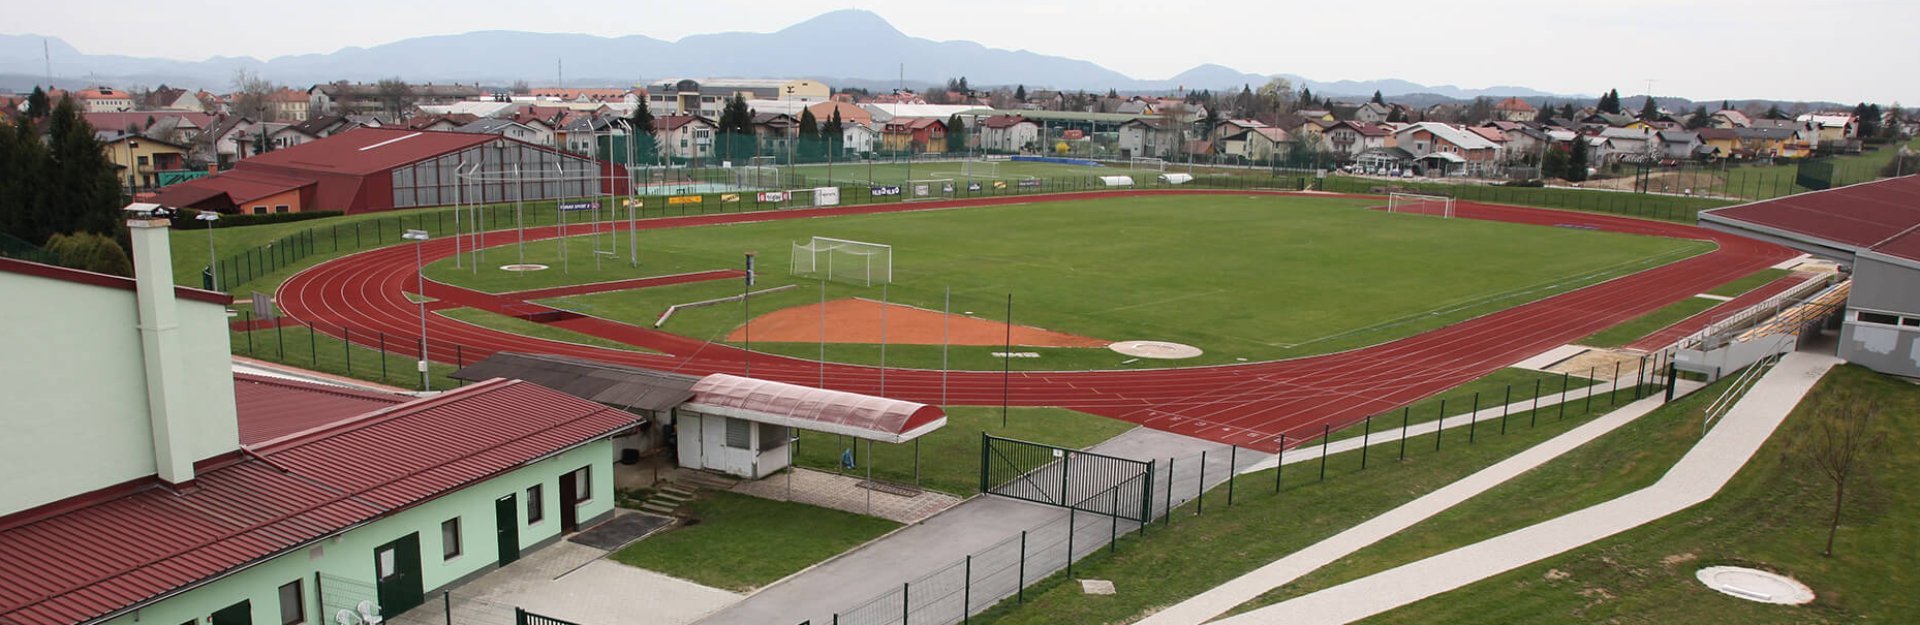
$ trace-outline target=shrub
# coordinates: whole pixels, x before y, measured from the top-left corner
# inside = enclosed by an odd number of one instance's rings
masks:
[[[126,251],[114,239],[100,234],[82,232],[67,234],[56,234],[51,237],[44,249],[58,256],[62,266],[100,273],[123,276],[132,276],[132,263]]]

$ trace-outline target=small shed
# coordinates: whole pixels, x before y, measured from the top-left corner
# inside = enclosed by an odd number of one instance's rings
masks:
[[[723,374],[713,374],[700,379],[691,389],[693,397],[677,409],[678,460],[681,467],[717,471],[753,480],[767,476],[790,466],[793,429],[817,431],[886,443],[904,443],[945,426],[946,416],[940,408],[920,403]]]

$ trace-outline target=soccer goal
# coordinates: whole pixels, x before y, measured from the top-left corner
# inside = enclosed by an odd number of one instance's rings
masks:
[[[1164,159],[1155,157],[1132,157],[1130,161],[1130,169],[1164,171],[1166,167],[1166,162]]]
[[[778,159],[774,156],[754,156],[749,159],[747,166],[752,167],[772,167],[778,165]]]
[[[892,275],[892,249],[890,245],[815,236],[805,244],[793,243],[790,271],[792,275],[867,286],[890,283]]]
[[[1455,198],[1445,196],[1402,193],[1389,193],[1387,211],[1391,213],[1409,213],[1429,215],[1451,218],[1455,216]]]
[[[930,180],[916,180],[908,181],[905,191],[905,201],[913,201],[953,199],[955,191],[954,179],[932,179]]]
[[[991,160],[969,160],[963,162],[963,175],[970,178],[976,177],[985,178],[998,178],[998,170],[999,162]]]
[[[753,189],[779,188],[783,186],[781,172],[778,167],[768,166],[733,167],[733,182],[737,187]],[[757,159],[769,157],[753,157]]]

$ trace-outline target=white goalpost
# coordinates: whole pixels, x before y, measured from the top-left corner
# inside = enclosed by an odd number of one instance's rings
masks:
[[[806,243],[793,243],[789,274],[865,286],[892,283],[892,249],[890,245],[816,236]]]
[[[1154,157],[1131,157],[1129,165],[1130,169],[1165,171],[1166,163],[1165,159]]]
[[[905,201],[912,201],[952,199],[955,193],[955,184],[953,179],[912,180],[908,181],[904,190]]]
[[[778,165],[777,157],[773,156],[754,156],[749,159],[747,166],[752,167],[771,167]]]
[[[1389,194],[1387,211],[1391,213],[1410,213],[1439,216],[1445,218],[1455,217],[1455,201],[1453,197],[1393,192]]]
[[[968,160],[963,162],[963,175],[969,177],[998,178],[998,169],[999,161],[991,160]]]
[[[733,168],[734,186],[745,188],[778,188],[782,186],[782,178],[779,168],[769,165],[764,166],[756,165],[755,166],[739,167]],[[753,157],[757,159],[769,157]]]

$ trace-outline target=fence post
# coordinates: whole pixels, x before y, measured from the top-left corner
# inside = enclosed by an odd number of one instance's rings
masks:
[[[1067,577],[1071,579],[1073,575],[1074,553],[1074,541],[1077,524],[1077,509],[1069,507],[1069,523],[1066,556],[1067,566]]]
[[[1507,422],[1510,410],[1511,402],[1511,384],[1507,384],[1505,388],[1502,409],[1501,429],[1500,432],[1504,437],[1507,431]]]
[[[243,334],[247,337],[248,351],[249,356],[253,356],[255,352],[254,348],[253,333],[253,329],[251,325],[251,315],[249,310],[242,309],[243,319]]]
[[[970,598],[971,584],[971,561],[973,556],[970,554],[965,557],[964,574],[962,616],[962,624],[970,623],[971,602]]]
[[[1199,458],[1199,472],[1198,483],[1196,489],[1196,516],[1204,513],[1205,473],[1205,467],[1207,451],[1201,450]]]
[[[1276,477],[1273,491],[1277,494],[1281,493],[1284,464],[1284,454],[1286,450],[1286,436],[1283,432],[1280,437],[1279,449],[1276,453]]]
[[[310,323],[307,325],[309,333],[310,360],[311,366],[317,370],[317,328]]]
[[[1470,422],[1469,433],[1469,441],[1470,445],[1474,443],[1476,434],[1478,420],[1477,415],[1480,402],[1480,392],[1476,391],[1473,397],[1472,410],[1469,415]]]
[[[1667,365],[1665,397],[1663,403],[1668,403],[1674,400],[1677,377],[1677,366],[1670,360]]]
[[[453,619],[451,611],[450,591],[443,591],[443,606],[445,617],[445,625],[453,625]]]
[[[379,345],[381,372],[381,382],[385,383],[388,375],[387,366],[386,338],[383,332],[379,332]]]
[[[1536,383],[1532,401],[1533,406],[1530,412],[1530,427],[1537,427],[1538,405],[1543,380],[1540,378],[1536,378]]]
[[[1172,497],[1174,480],[1174,470],[1177,457],[1170,457],[1167,475],[1167,483],[1165,501],[1166,512],[1163,516],[1164,524],[1170,526],[1173,515]]]
[[[1017,577],[1017,603],[1024,603],[1024,575],[1026,560],[1028,530],[1022,530],[1020,536],[1020,544],[1019,561]]]
[[[1323,424],[1322,449],[1319,471],[1319,481],[1324,481],[1326,469],[1327,458],[1330,441],[1330,424]]]
[[[283,325],[277,317],[270,321],[273,323],[276,335],[276,344],[277,360],[285,364],[286,359],[284,349],[283,331],[282,329]]]
[[[908,583],[903,583],[902,594],[902,625],[907,625],[910,615],[910,582]]]
[[[1591,406],[1594,389],[1597,385],[1596,380],[1597,367],[1590,366],[1586,396],[1584,401],[1583,414],[1587,415],[1591,415]]]
[[[1633,389],[1634,393],[1634,398],[1636,401],[1644,397],[1644,389],[1647,370],[1647,363],[1648,357],[1644,354],[1640,359],[1640,363],[1636,370],[1636,381]]]
[[[1400,443],[1399,460],[1404,461],[1406,453],[1407,436],[1410,413],[1410,405],[1403,408],[1403,420],[1402,435]]]
[[[1439,405],[1438,419],[1435,432],[1436,436],[1435,447],[1436,451],[1440,450],[1442,442],[1442,437],[1444,430],[1444,423],[1446,403],[1446,399],[1442,398]]]
[[[1617,405],[1617,393],[1620,376],[1621,363],[1617,360],[1612,381],[1612,386],[1609,395],[1609,406]]]
[[[345,369],[348,376],[352,376],[351,350],[350,329],[344,325],[342,326],[343,336],[343,358],[345,362]]]
[[[1111,490],[1112,494],[1112,502],[1110,505],[1110,515],[1111,522],[1109,550],[1110,555],[1116,552],[1117,546],[1117,531],[1119,515],[1118,504],[1118,499],[1119,489],[1115,488]]]
[[[1231,508],[1234,498],[1234,479],[1237,468],[1237,444],[1230,446],[1229,475],[1227,482],[1228,489],[1227,496],[1227,506]]]
[[[1363,429],[1363,439],[1361,459],[1361,469],[1364,470],[1367,465],[1369,441],[1370,441],[1370,432],[1371,414],[1369,413],[1365,418]]]
[[[1563,420],[1565,411],[1566,399],[1568,391],[1570,378],[1570,373],[1563,373],[1563,386],[1559,403],[1557,409],[1558,415],[1558,419]]]

